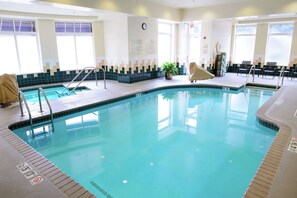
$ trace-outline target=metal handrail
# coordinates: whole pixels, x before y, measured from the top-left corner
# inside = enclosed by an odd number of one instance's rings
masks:
[[[22,104],[22,100],[23,100],[27,111],[29,115],[29,119],[32,132],[33,130],[33,123],[32,119],[31,112],[28,105],[26,100],[22,91],[19,91],[18,96],[19,100],[19,104],[21,113],[21,117],[24,117],[24,114]]]
[[[283,84],[284,74],[285,66],[282,66],[281,71],[280,69],[280,74],[278,78],[278,81],[276,86],[276,90],[278,90],[281,77],[282,79],[282,86]]]
[[[248,75],[246,79],[246,83],[245,83],[244,87],[245,89],[247,82],[248,84],[248,80],[251,74],[251,72],[255,67],[256,66],[252,65],[249,71]]]
[[[73,92],[74,94],[74,92],[77,88],[88,76],[92,71],[95,71],[96,68],[93,68],[95,69],[91,69],[93,70],[91,71],[76,85],[76,87],[71,90],[69,94],[70,96]],[[105,74],[105,70],[102,69],[102,68],[98,68],[101,69],[103,71],[104,75],[104,87],[106,90],[106,85]],[[97,76],[95,72],[96,84],[96,86],[98,86],[97,81]]]
[[[96,67],[86,67],[78,73],[68,85],[64,88],[60,94],[61,96],[64,92],[70,85],[71,84],[75,81],[82,72],[87,69],[91,69],[91,71],[89,71],[85,77],[78,83],[74,89],[72,89],[72,90],[69,94],[69,95],[74,92],[79,85],[85,80],[92,71],[94,71],[95,75],[96,82],[96,86],[98,86],[98,82],[96,72],[95,73]],[[101,68],[98,68],[98,69],[103,71],[104,77],[104,89],[106,89],[106,79],[105,70]]]
[[[52,127],[52,131],[54,131],[53,116],[52,109],[47,97],[43,89],[44,88],[39,87],[38,90],[38,96],[39,102],[40,112],[43,112],[42,107],[40,92],[42,92],[43,95],[45,99],[47,104],[50,111],[51,121]]]
[[[104,81],[104,89],[106,89],[106,77],[105,70],[102,68],[100,68],[98,69],[103,71]]]
[[[81,73],[87,69],[91,69],[92,70],[88,72],[87,76],[93,71],[97,68],[94,67],[86,67],[80,71],[73,79],[62,91],[60,94],[63,94],[66,89],[76,80]],[[95,74],[96,82],[96,87],[97,85],[97,77]],[[82,81],[86,78],[84,78],[80,81]]]

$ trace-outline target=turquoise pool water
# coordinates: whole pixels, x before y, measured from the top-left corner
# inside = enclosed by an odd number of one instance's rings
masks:
[[[191,198],[204,197],[235,198],[242,197],[252,179],[275,136],[276,132],[260,125],[256,120],[255,112],[264,102],[272,96],[273,90],[249,88],[244,92],[224,91],[219,89],[201,88],[185,88],[160,91],[147,94],[56,119],[55,120],[55,132],[37,135],[33,140],[29,127],[13,131],[21,138],[65,172],[98,197],[109,197],[132,198],[136,197],[149,198],[155,197],[166,198]]]
[[[64,89],[64,86],[56,86],[58,87],[53,87],[43,88],[46,95],[48,99],[49,100],[61,97],[68,96],[68,93],[69,95],[71,89],[67,89],[61,94]],[[37,88],[33,90],[24,90],[23,92],[25,97],[28,103],[29,102],[38,102],[38,88]],[[84,87],[78,87],[75,91],[75,93],[83,91],[88,89]],[[44,100],[44,98],[42,94],[41,95],[41,99]]]

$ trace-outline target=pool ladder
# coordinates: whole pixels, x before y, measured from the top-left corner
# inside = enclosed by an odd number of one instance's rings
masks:
[[[97,79],[96,70],[95,72],[96,68],[97,67],[86,67],[80,71],[67,86],[63,89],[61,93],[59,93],[59,96],[63,95],[64,91],[67,90],[68,87],[79,77],[82,72],[88,69],[91,69],[83,78],[75,87],[76,88],[74,88],[66,95],[71,95],[84,80],[93,72],[95,73],[96,85],[97,86],[98,86]],[[101,68],[98,68],[98,69],[103,71],[104,77],[104,89],[106,89],[106,83],[105,70]]]
[[[19,91],[18,98],[19,96],[19,102],[21,114],[21,117],[24,117],[24,114],[22,104],[22,100],[23,100],[27,111],[29,115],[29,119],[30,125],[32,132],[32,138],[36,137],[35,136],[34,132],[34,128],[36,128],[45,124],[47,124],[45,123],[39,124],[33,124],[33,122],[31,112],[27,102],[22,91]],[[51,123],[52,131],[54,131],[53,115],[51,106],[43,89],[41,88],[42,87],[38,88],[38,96],[39,102],[40,112],[43,112],[41,100],[41,93],[42,93],[45,99],[47,104],[50,111],[50,115],[51,121],[46,123],[48,123]]]

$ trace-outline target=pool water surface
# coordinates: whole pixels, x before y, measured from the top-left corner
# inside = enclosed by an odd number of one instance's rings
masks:
[[[202,88],[193,88],[171,89],[155,92],[88,110],[55,119],[55,131],[41,134],[32,139],[29,127],[18,129],[13,131],[31,146],[79,183],[98,197],[116,197],[127,198],[136,197],[149,198],[153,197],[172,198],[222,197],[231,198],[242,197],[249,185],[275,136],[276,132],[259,124],[256,120],[255,111],[273,95],[273,91],[266,89],[250,88],[239,91],[225,91],[220,89]]]
[[[64,93],[63,91],[65,87],[63,86],[58,86],[54,87],[49,87],[43,88],[46,95],[48,99],[49,100],[62,97],[68,96],[71,92],[72,88],[66,89],[65,89]],[[25,90],[23,92],[27,102],[38,102],[38,88],[35,89]],[[85,87],[79,87],[73,92],[77,93],[79,92],[89,90]],[[41,95],[41,99],[44,100],[44,98],[42,94]]]

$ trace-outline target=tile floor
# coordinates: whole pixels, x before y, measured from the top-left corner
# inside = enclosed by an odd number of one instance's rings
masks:
[[[95,197],[88,192],[65,174],[18,138],[8,129],[8,125],[28,119],[28,116],[25,110],[25,117],[20,117],[20,110],[18,104],[10,108],[0,109],[0,158],[2,163],[0,167],[0,195],[6,197]],[[275,139],[244,197],[297,197],[297,153],[287,151],[288,145],[292,137],[297,137],[297,79],[292,80],[285,78],[282,88],[273,96],[271,100],[260,108],[257,114],[264,121],[276,124],[280,129]],[[206,85],[219,86],[237,88],[244,86],[246,82],[246,76],[227,73],[225,76],[193,83],[188,82],[187,76],[174,76],[174,79],[170,81],[161,78],[130,84],[125,84],[114,81],[107,80],[107,89],[103,89],[103,81],[99,81],[97,87],[94,81],[87,81],[81,84],[88,87],[93,90],[84,93],[57,99],[51,101],[53,112],[61,112],[102,101],[134,94],[159,87],[185,85],[196,86],[201,84]],[[25,177],[25,173],[21,172],[17,166],[26,161],[37,175],[44,180],[40,183],[32,185],[30,180]],[[278,78],[267,77],[265,78],[255,76],[254,81],[251,76],[247,82],[262,85],[270,85],[275,86],[278,82]],[[45,106],[45,113],[38,113],[39,107],[38,103],[29,103],[33,118],[49,114]]]

